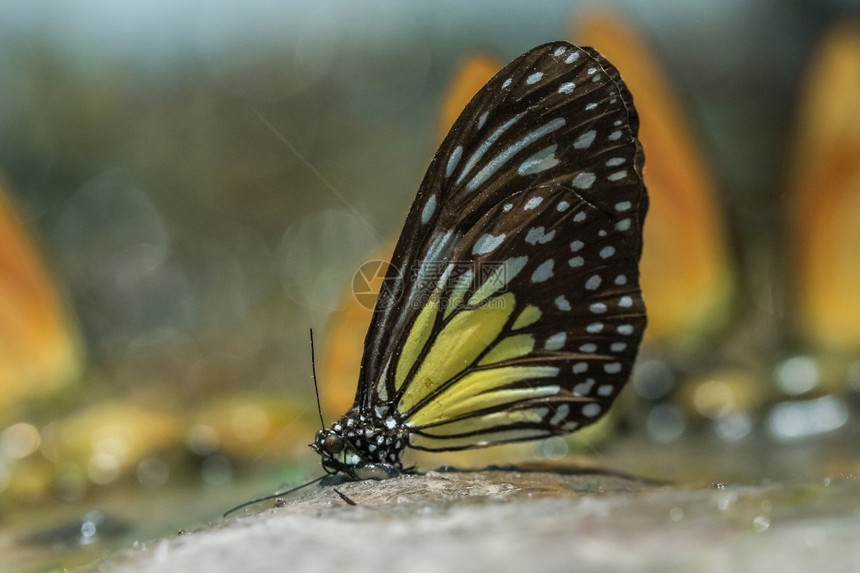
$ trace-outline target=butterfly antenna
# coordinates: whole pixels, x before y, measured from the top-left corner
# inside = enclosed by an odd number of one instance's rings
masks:
[[[312,372],[318,412],[321,424],[321,428],[325,430],[326,425],[323,419],[321,408],[321,403],[319,389],[315,369],[315,362],[314,343],[313,330],[311,327],[310,332],[310,342],[312,365]]]
[[[328,476],[324,475],[291,489],[248,501],[232,508],[223,514],[224,518],[237,511],[251,505],[268,500],[288,495],[296,491],[318,482]]]

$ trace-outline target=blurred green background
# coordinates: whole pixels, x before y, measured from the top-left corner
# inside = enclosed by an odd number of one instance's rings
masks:
[[[106,0],[41,2],[0,2],[0,169],[10,196],[9,211],[21,219],[50,271],[47,279],[62,301],[67,338],[54,379],[18,377],[13,363],[0,389],[0,536],[56,546],[61,533],[31,537],[66,523],[64,547],[80,548],[80,515],[103,506],[120,515],[113,530],[144,538],[172,527],[193,525],[280,482],[295,482],[315,471],[307,446],[316,428],[307,329],[322,339],[356,268],[398,232],[435,146],[441,101],[460,63],[475,53],[491,53],[505,62],[543,42],[568,38],[580,15],[598,3],[571,1],[308,2],[261,0],[115,3]],[[696,423],[686,421],[685,398],[704,420],[708,413],[676,387],[685,372],[720,370],[728,347],[766,338],[760,370],[802,386],[809,381],[808,347],[789,327],[792,304],[781,288],[793,270],[785,260],[784,205],[798,102],[808,61],[821,37],[835,22],[860,17],[858,5],[847,0],[686,2],[611,1],[649,43],[680,100],[718,190],[727,243],[740,277],[724,326],[689,354],[674,352],[670,343],[646,348],[636,387],[646,406],[631,416],[626,429],[660,444],[671,443]],[[834,400],[826,417],[848,420],[860,367],[851,375],[840,369],[836,389],[811,395]],[[731,418],[717,434],[726,443],[753,437],[760,420]],[[784,399],[769,374],[760,381],[772,405]],[[266,481],[228,488],[263,467],[271,468]],[[4,338],[16,338],[16,331],[0,323]],[[760,374],[740,375],[743,385]]]

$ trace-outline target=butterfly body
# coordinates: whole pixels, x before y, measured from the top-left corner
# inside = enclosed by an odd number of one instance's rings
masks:
[[[408,444],[409,430],[392,416],[379,409],[375,412],[365,414],[358,408],[352,408],[328,429],[319,430],[312,446],[321,456],[323,466],[328,471],[345,473],[351,477],[361,479],[391,477],[402,472],[401,456]]]
[[[505,67],[469,103],[438,150],[418,191],[395,251],[368,330],[354,407],[328,429],[319,431],[312,446],[321,456],[325,471],[357,477],[368,474],[385,476],[402,472],[401,458],[406,447],[434,451],[457,450],[566,434],[594,422],[605,413],[628,378],[647,321],[638,281],[638,264],[642,248],[642,226],[648,202],[642,178],[643,154],[637,138],[638,118],[630,94],[613,66],[593,50],[556,42],[534,48]]]

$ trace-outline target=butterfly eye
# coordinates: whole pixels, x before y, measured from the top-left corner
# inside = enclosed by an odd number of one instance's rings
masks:
[[[343,451],[343,441],[340,437],[335,434],[328,434],[323,441],[322,447],[325,452],[332,455],[337,455]]]

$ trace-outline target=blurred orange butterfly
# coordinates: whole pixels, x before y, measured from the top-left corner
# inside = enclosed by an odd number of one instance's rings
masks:
[[[82,347],[74,317],[65,304],[58,285],[47,268],[23,219],[0,181],[0,420],[6,407],[11,409],[19,400],[32,396],[48,394],[76,380],[82,371]]]
[[[860,23],[842,23],[833,27],[820,44],[810,63],[800,100],[791,166],[787,183],[789,203],[789,231],[795,293],[797,334],[819,352],[856,355],[860,347]]]

